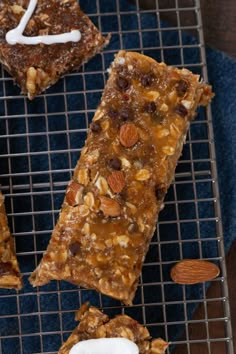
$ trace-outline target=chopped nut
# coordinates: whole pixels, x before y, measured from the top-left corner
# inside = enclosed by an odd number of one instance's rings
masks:
[[[101,195],[106,195],[108,192],[108,184],[105,178],[101,176],[99,177],[98,178],[96,182],[95,185],[98,189],[99,191],[100,196]]]
[[[125,185],[125,180],[124,175],[122,171],[113,171],[108,177],[107,181],[110,187],[114,193],[120,193],[123,189]]]
[[[84,205],[80,205],[79,208],[79,214],[83,217],[87,216],[89,213],[90,212],[88,206]]]
[[[146,169],[142,169],[138,171],[135,176],[135,179],[139,181],[144,181],[149,179],[151,175],[150,171]]]
[[[85,205],[87,205],[89,209],[92,209],[95,203],[95,201],[94,196],[92,192],[89,192],[85,195],[84,200]]]
[[[84,189],[81,185],[74,181],[71,181],[68,186],[66,190],[66,194],[65,199],[67,203],[71,206],[75,206],[82,203],[83,199],[83,193]]]
[[[106,247],[105,243],[102,241],[99,242],[98,240],[94,245],[95,249],[97,250],[104,251]],[[99,260],[98,257],[97,259]]]
[[[175,104],[177,100],[177,95],[175,90],[171,91],[168,95],[169,101],[173,104]]]
[[[100,199],[101,203],[100,208],[103,212],[105,216],[108,216],[115,217],[119,216],[121,212],[121,208],[119,204],[116,200],[103,196],[101,196]]]
[[[163,145],[162,150],[166,155],[171,156],[175,153],[175,148],[170,146],[164,146]]]
[[[172,137],[177,138],[181,135],[181,132],[177,126],[173,123],[170,125],[170,133]]]
[[[130,168],[131,166],[130,162],[124,157],[121,157],[121,161],[123,169],[124,168]]]
[[[99,155],[99,150],[98,149],[94,150],[88,153],[86,158],[88,163],[91,165],[92,165],[98,161]]]
[[[110,125],[109,120],[103,120],[105,121],[101,122],[101,127],[104,132],[108,130]]]
[[[93,120],[94,122],[99,120],[104,116],[104,112],[102,110],[98,109],[95,114],[93,118]]]
[[[181,102],[184,107],[188,110],[192,108],[192,104],[193,104],[191,101],[187,100],[182,100]]]
[[[157,100],[157,99],[160,95],[161,94],[157,91],[150,91],[145,94],[145,96],[151,101],[153,101]]]
[[[159,127],[156,131],[156,134],[155,134],[158,139],[160,139],[169,135],[170,133],[170,131],[168,129],[160,127],[160,129]]]
[[[167,112],[168,110],[168,105],[164,103],[160,106],[160,110],[164,112]]]
[[[102,270],[100,268],[96,267],[95,269],[94,267],[94,272],[100,279],[102,275]],[[99,329],[101,328],[100,326]],[[98,335],[98,332],[97,333]]]
[[[145,227],[145,225],[144,225],[141,217],[138,217],[137,222],[137,223],[139,227],[139,231],[142,232],[144,231]]]
[[[85,186],[87,186],[89,182],[89,174],[88,169],[84,168],[82,170],[81,168],[78,172],[78,182]]]
[[[113,245],[113,240],[112,239],[109,239],[105,240],[105,245],[109,248],[111,248]]]
[[[13,6],[10,6],[14,14],[18,15],[22,12],[25,12],[24,8],[22,6],[14,4]]]
[[[85,234],[85,235],[90,233],[90,225],[87,223],[86,222],[81,230],[82,233]]]
[[[128,246],[129,238],[128,236],[124,235],[119,235],[121,236],[117,236],[113,241],[113,242],[116,246],[118,244],[122,247],[126,248]]]
[[[138,131],[135,125],[131,123],[127,123],[127,124],[122,125],[120,129],[120,133],[119,136],[121,144],[126,147],[131,147],[136,144],[139,138],[138,133]]]

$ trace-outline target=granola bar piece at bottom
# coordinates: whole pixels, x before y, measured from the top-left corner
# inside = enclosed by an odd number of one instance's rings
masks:
[[[68,354],[73,346],[78,342],[91,339],[106,338],[117,338],[117,337],[129,339],[137,345],[139,349],[139,354],[164,354],[164,353],[168,346],[167,342],[160,338],[156,339],[151,339],[148,329],[137,322],[137,321],[126,315],[119,315],[112,319],[111,319],[95,307],[91,307],[87,310],[87,304],[84,304],[79,311],[79,315],[75,318],[80,321],[79,325],[74,330],[67,340],[59,350],[58,354]]]
[[[175,168],[182,149],[190,122],[194,118],[197,105],[206,105],[212,97],[211,87],[199,81],[199,77],[186,70],[167,66],[139,53],[120,51],[111,66],[109,79],[107,83],[99,106],[91,124],[86,143],[74,172],[73,180],[69,184],[59,218],[46,251],[40,263],[29,279],[34,287],[43,285],[52,280],[65,280],[75,284],[95,289],[130,305],[135,294],[144,259],[154,232],[159,211],[162,209],[164,196],[174,176]]]
[[[5,214],[4,197],[0,191],[0,288],[14,288],[18,290],[22,288],[22,281],[15,253],[13,239],[10,232],[8,225],[6,213]]]
[[[59,0],[39,0],[36,8],[23,34],[30,37],[41,35],[61,34],[73,30],[78,30],[82,33],[80,41],[48,45],[43,44],[33,45],[25,45],[19,44],[11,45],[7,43],[5,37],[7,32],[18,25],[28,6],[29,0],[0,0],[0,61],[8,72],[12,75],[17,84],[21,87],[21,92],[32,99],[39,94],[58,81],[58,79],[67,73],[79,69],[82,64],[86,62],[103,48],[109,41],[109,37],[104,38],[88,17],[80,8],[77,0],[57,1]]]

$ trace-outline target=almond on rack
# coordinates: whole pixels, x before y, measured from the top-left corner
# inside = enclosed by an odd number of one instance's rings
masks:
[[[174,265],[174,266],[171,270],[171,277],[174,282],[179,284],[188,285],[200,283],[209,281],[215,278],[219,275],[220,271],[219,267],[213,263],[208,261],[195,259],[186,259],[181,261]]]

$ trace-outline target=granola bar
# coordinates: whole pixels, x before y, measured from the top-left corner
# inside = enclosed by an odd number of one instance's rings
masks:
[[[31,99],[45,90],[50,86],[57,82],[60,77],[74,70],[78,70],[80,66],[101,50],[109,42],[109,38],[104,38],[98,30],[80,8],[77,0],[39,0],[36,8],[24,32],[25,36],[53,35],[68,32],[78,29],[81,33],[81,40],[78,42],[72,42],[48,45],[43,44],[33,45],[27,45],[19,44],[11,45],[6,42],[6,33],[17,26],[26,10],[29,4],[29,0],[0,0],[0,62],[4,67],[13,77],[16,82],[21,88],[21,93],[26,94]]]
[[[13,240],[9,230],[6,213],[5,214],[4,197],[0,191],[0,288],[14,288],[18,290],[22,288],[22,282],[17,261],[15,253]]]
[[[120,51],[111,66],[109,79],[107,83],[99,106],[92,121],[86,142],[74,172],[73,180],[69,183],[58,221],[51,238],[48,248],[39,265],[31,276],[30,280],[33,286],[47,284],[51,279],[64,280],[89,288],[94,288],[102,293],[120,300],[127,304],[131,304],[136,290],[144,259],[154,232],[158,215],[163,205],[163,199],[174,176],[175,168],[182,149],[190,122],[194,118],[197,105],[206,105],[212,97],[211,87],[199,81],[199,76],[185,69],[182,70],[159,63],[148,57],[137,53]]]
[[[118,338],[116,337],[126,338],[137,344],[140,354],[164,354],[164,353],[168,346],[167,342],[160,338],[151,340],[149,332],[146,328],[130,317],[126,315],[119,315],[112,319],[111,319],[93,306],[86,310],[86,304],[79,310],[80,314],[76,319],[81,321],[79,324],[59,350],[58,354],[69,354],[71,348],[78,342],[91,339],[104,338]]]

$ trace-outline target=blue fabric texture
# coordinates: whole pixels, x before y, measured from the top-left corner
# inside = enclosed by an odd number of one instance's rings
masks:
[[[70,179],[69,169],[75,165],[79,155],[78,149],[82,147],[86,136],[87,121],[83,110],[85,106],[83,93],[77,92],[84,89],[82,75],[65,77],[65,85],[68,93],[67,100],[68,115],[64,115],[65,103],[60,95],[64,89],[62,80],[47,91],[53,95],[37,98],[32,102],[25,102],[22,98],[4,101],[0,99],[0,116],[9,115],[7,132],[5,119],[0,119],[0,134],[17,134],[16,138],[10,139],[11,153],[17,156],[11,158],[11,173],[22,173],[13,183],[38,186],[32,199],[28,189],[25,196],[16,198],[13,206],[15,213],[26,213],[15,218],[14,229],[16,233],[26,233],[25,237],[17,237],[16,244],[18,252],[28,252],[27,256],[19,256],[21,271],[28,273],[24,280],[25,285],[18,299],[13,296],[15,292],[8,290],[0,290],[0,336],[12,336],[2,340],[2,354],[20,353],[19,330],[24,335],[22,341],[25,354],[44,352],[56,352],[61,345],[60,320],[63,322],[64,340],[75,326],[73,310],[78,307],[80,302],[90,301],[92,305],[99,306],[101,301],[108,314],[113,315],[120,313],[119,302],[98,294],[94,291],[83,291],[79,295],[76,287],[63,282],[58,285],[54,282],[41,288],[40,296],[28,283],[28,275],[35,267],[35,255],[30,253],[36,245],[39,252],[46,248],[57,213],[52,216],[50,210],[59,210],[64,194],[64,185],[59,184]],[[198,181],[194,190],[188,173],[191,172],[191,163],[179,163],[177,173],[186,173],[186,184],[177,184],[171,187],[166,198],[166,206],[160,215],[160,223],[149,250],[146,261],[153,266],[144,266],[142,276],[143,283],[156,283],[151,287],[138,288],[134,301],[134,306],[142,303],[143,296],[148,305],[145,309],[146,324],[155,323],[149,329],[153,337],[162,337],[172,341],[178,340],[185,329],[184,321],[191,318],[198,301],[202,299],[208,284],[185,287],[185,298],[191,302],[183,305],[183,287],[170,282],[170,269],[174,261],[181,258],[218,257],[218,243],[215,237],[217,224],[210,219],[214,214],[214,203],[198,203],[198,217],[203,219],[198,224],[188,221],[196,218],[196,206],[192,203],[179,203],[178,208],[178,218],[185,220],[178,225],[165,222],[176,220],[176,208],[173,202],[177,194],[178,200],[204,199],[212,196],[211,183]],[[236,235],[236,220],[234,216],[236,207],[235,179],[236,173],[236,92],[235,87],[236,61],[215,50],[207,48],[207,57],[209,80],[216,95],[212,103],[212,109],[225,246],[227,253]],[[142,43],[145,53],[159,61],[163,59],[159,50],[160,38],[155,29],[159,27],[166,29],[170,26],[165,23],[159,23],[156,15],[149,13],[141,13],[140,18],[142,28],[150,30],[142,32]],[[120,16],[120,24],[124,33],[122,37],[124,49],[139,49],[140,45],[137,16],[131,13],[128,17],[124,14]],[[165,62],[170,65],[181,65],[181,51],[177,47],[180,43],[178,30],[167,30],[162,32],[162,45],[166,47],[164,54]],[[92,120],[93,112],[99,102],[104,85],[103,76],[99,74],[85,76],[87,93],[88,112],[88,120]],[[202,161],[209,156],[207,144],[202,143],[192,144],[192,151],[187,143],[184,149],[183,159],[201,159],[194,166],[195,171],[210,170],[210,163]],[[182,32],[182,43],[193,47],[185,47],[182,53],[185,64],[189,64],[191,70],[200,74],[200,68],[190,65],[201,61],[196,39]],[[192,141],[208,139],[207,125],[197,123],[207,118],[201,108],[198,116],[190,131]],[[107,49],[111,50],[104,53],[104,64],[107,69],[114,57],[114,51],[119,51],[121,43],[119,35],[115,32]],[[120,27],[116,16],[101,16],[102,31],[118,31]],[[99,18],[92,15],[99,9],[94,9],[95,1],[79,1],[84,11],[89,14],[96,25]],[[8,80],[3,90],[3,84],[0,80],[0,95],[19,95],[19,89]],[[84,66],[85,72],[100,70],[104,65],[99,55]],[[143,310],[141,306],[126,308],[126,313],[143,323]],[[116,11],[117,1],[100,0],[100,10],[102,12]],[[1,160],[1,175],[8,174],[10,161],[6,158]],[[127,1],[123,0],[119,2],[120,11],[131,11],[135,9]],[[1,154],[8,156],[8,141],[2,137],[0,141]],[[53,203],[47,184],[50,179],[54,187],[54,199]],[[177,241],[179,231],[184,242],[180,248]],[[10,184],[7,176],[1,179],[2,186]],[[34,211],[38,211],[33,220],[30,213],[33,201]],[[20,312],[29,315],[20,319],[16,315]],[[29,234],[33,230],[38,230],[35,239]],[[73,133],[66,135],[67,123]],[[27,145],[33,155],[28,159],[27,152]],[[51,169],[60,171],[52,174],[44,172]],[[27,130],[31,134],[28,141],[24,135]],[[66,153],[69,138],[71,154]],[[38,311],[44,312],[39,321]],[[199,250],[199,231],[202,243]],[[5,204],[10,211],[8,197]],[[27,105],[27,123],[24,116]],[[45,108],[49,114],[46,123]],[[29,161],[32,175],[29,179]],[[61,290],[60,299],[57,294],[57,289]],[[39,331],[45,333],[40,340]],[[46,153],[49,147],[52,154]],[[95,93],[88,90],[100,90]],[[62,311],[61,320],[58,311]],[[42,255],[37,255],[38,262]],[[165,322],[174,324],[166,326]]]

